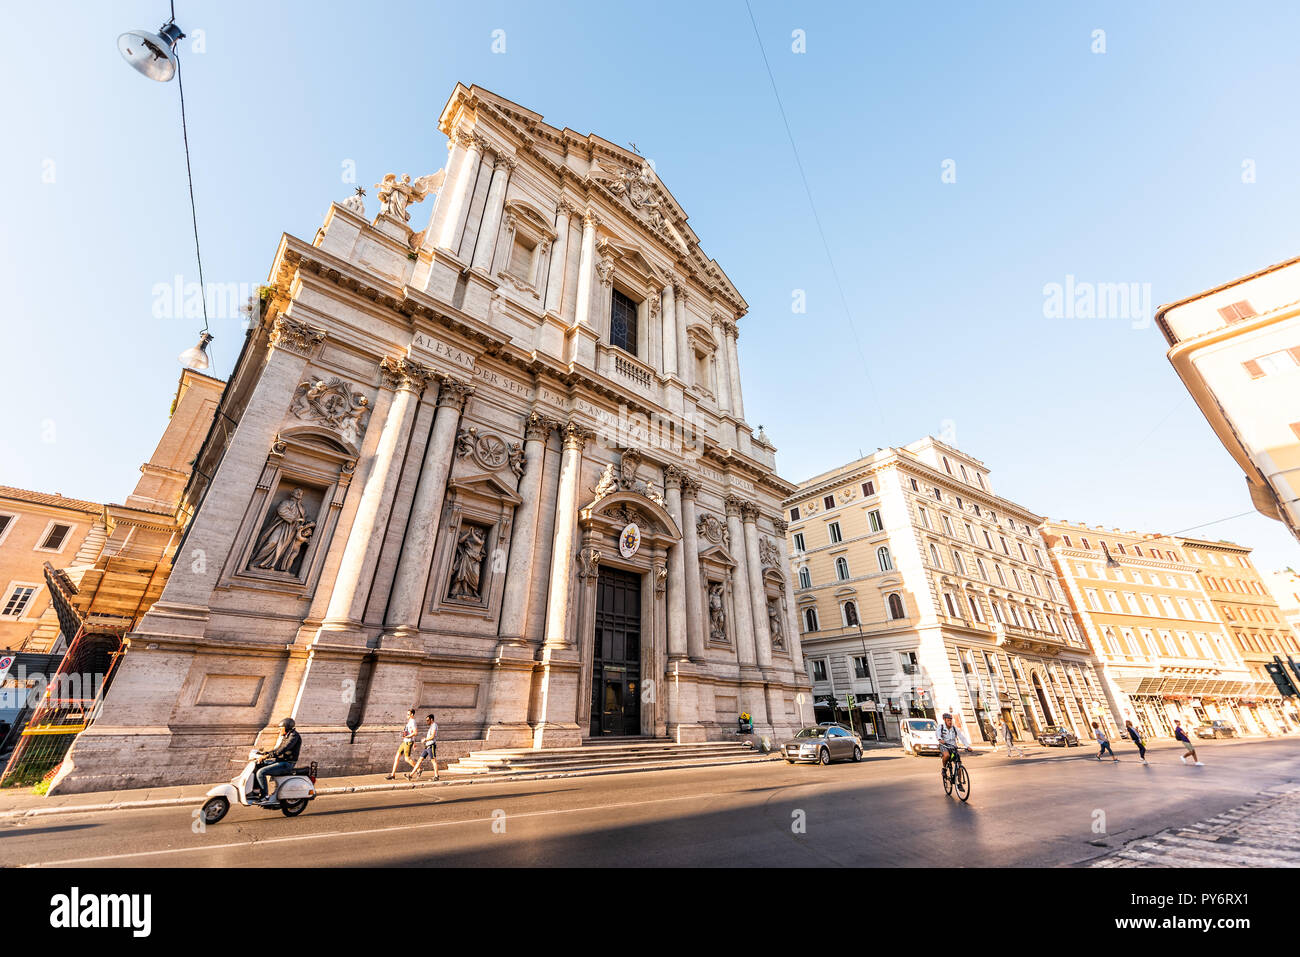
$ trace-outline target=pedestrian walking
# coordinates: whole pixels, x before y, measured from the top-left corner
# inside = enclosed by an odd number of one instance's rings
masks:
[[[406,774],[407,780],[418,780],[422,772],[422,767],[426,759],[431,761],[435,781],[439,780],[436,752],[436,746],[437,724],[433,713],[428,713],[426,717],[426,732],[423,742],[423,749],[413,769]]]
[[[1185,754],[1180,757],[1180,761],[1186,765],[1187,759],[1190,755],[1194,766],[1203,766],[1203,763],[1199,761],[1195,749],[1187,732],[1183,729],[1179,720],[1175,720],[1174,737],[1182,743],[1185,749]]]
[[[1092,725],[1095,735],[1100,747],[1096,760],[1100,761],[1105,754],[1109,753],[1113,761],[1118,762],[1118,758],[1114,754],[1107,734],[1105,730],[1098,722],[1094,721]]]
[[[1126,720],[1126,730],[1130,738],[1135,744],[1138,749],[1140,758],[1144,764],[1149,763],[1145,757],[1146,749],[1142,733],[1138,727],[1134,725],[1131,720]]]
[[[404,758],[411,768],[415,768],[415,763],[411,759],[411,751],[418,733],[418,729],[415,717],[415,709],[410,709],[407,713],[407,721],[404,728],[400,745],[394,759],[390,774],[386,776],[385,780],[393,780],[397,772],[399,761]]]
[[[1015,747],[1011,726],[1001,719],[999,721],[999,728],[1000,736],[1005,744],[1008,757],[1011,757],[1016,751],[1021,750]]]

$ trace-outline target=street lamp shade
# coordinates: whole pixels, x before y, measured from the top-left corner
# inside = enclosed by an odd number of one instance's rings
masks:
[[[146,77],[161,82],[166,82],[173,78],[177,69],[176,45],[186,34],[173,22],[169,21],[161,26],[157,34],[142,30],[134,30],[121,34],[118,39],[118,49],[122,56],[133,68]]]
[[[202,371],[207,369],[212,365],[207,351],[208,345],[214,338],[210,333],[202,332],[197,345],[186,350],[179,355],[178,359],[183,366],[195,371]]]

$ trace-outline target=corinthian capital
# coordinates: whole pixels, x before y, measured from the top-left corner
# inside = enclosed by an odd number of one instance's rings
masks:
[[[387,356],[380,360],[379,365],[383,384],[394,389],[404,389],[417,393],[421,392],[427,383],[434,375],[433,371],[406,356]]]
[[[475,387],[451,376],[441,375],[441,383],[437,400],[437,407],[454,407],[461,411],[470,396],[474,394]]]
[[[664,470],[664,480],[666,488],[671,489],[681,489],[689,478],[686,472],[678,466],[672,465],[667,465]]]
[[[749,504],[748,501],[732,494],[728,494],[724,499],[725,512],[729,516],[737,516],[742,514],[744,508]]]
[[[778,534],[783,536],[787,533],[789,526],[788,522],[779,518],[772,519],[775,530]]]
[[[518,164],[515,158],[506,154],[498,152],[494,164],[494,169],[500,169],[504,168],[508,173],[514,171]]]
[[[583,214],[583,223],[584,227],[594,229],[600,225],[601,221],[595,210],[591,208],[587,208]]]
[[[561,426],[561,436],[566,450],[575,450],[581,452],[585,448],[585,444],[588,439],[594,436],[594,431],[573,420],[568,420]]]
[[[308,324],[279,314],[276,319],[269,338],[270,347],[298,353],[308,357],[325,338],[325,333]]]
[[[546,441],[552,431],[559,427],[559,422],[536,411],[532,411],[525,422],[525,439]]]

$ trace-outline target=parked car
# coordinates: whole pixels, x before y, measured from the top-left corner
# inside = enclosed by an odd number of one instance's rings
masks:
[[[1237,735],[1236,729],[1225,720],[1217,719],[1198,726],[1195,730],[1196,736],[1202,738],[1231,738]]]
[[[900,735],[903,751],[911,755],[928,754],[938,755],[940,751],[937,735],[938,725],[934,719],[926,718],[905,718],[900,721]]]
[[[1080,745],[1076,735],[1068,729],[1057,726],[1048,726],[1038,735],[1037,740],[1041,745],[1049,747],[1071,747]]]
[[[794,738],[784,742],[781,749],[782,755],[787,763],[806,762],[828,764],[832,761],[848,759],[856,762],[862,759],[862,745],[858,736],[848,729],[838,724],[822,724],[801,729]]]

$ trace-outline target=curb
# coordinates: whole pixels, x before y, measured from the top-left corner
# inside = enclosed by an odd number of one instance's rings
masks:
[[[436,781],[340,786],[317,789],[317,796],[422,789],[435,787],[550,779],[670,770],[689,770],[693,768],[710,768],[731,765],[759,763],[779,759],[774,751],[770,755],[675,768],[653,767],[640,768],[636,767],[598,768],[552,772],[497,772],[448,778],[444,770],[442,779]],[[190,797],[137,801],[116,802],[90,805],[72,805],[44,808],[40,807],[10,811],[0,811],[0,822],[52,815],[201,805],[208,795],[204,794]]]

